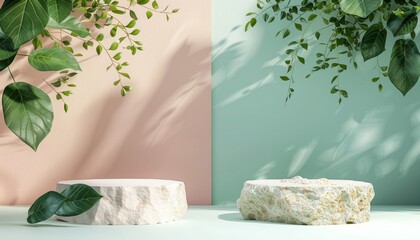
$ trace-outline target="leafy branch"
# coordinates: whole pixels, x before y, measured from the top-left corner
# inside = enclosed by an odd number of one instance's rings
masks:
[[[67,0],[63,1],[45,0],[13,0],[2,5],[0,11],[0,72],[7,68],[14,81],[3,89],[2,103],[4,119],[8,128],[35,151],[41,142],[50,132],[54,115],[50,98],[46,93],[36,87],[26,83],[17,81],[9,67],[13,62],[16,56],[28,58],[29,64],[37,71],[51,71],[59,74],[58,78],[52,83],[45,82],[55,93],[57,100],[61,100],[64,105],[64,111],[67,112],[69,108],[63,98],[72,95],[72,91],[68,89],[58,89],[64,86],[68,88],[73,88],[77,85],[69,80],[82,70],[76,58],[84,55],[75,52],[74,48],[80,44],[87,50],[94,47],[98,56],[104,51],[112,64],[107,69],[113,68],[118,73],[118,78],[113,84],[121,87],[121,95],[125,96],[131,90],[130,86],[122,83],[123,78],[130,79],[130,74],[122,69],[130,64],[123,60],[123,52],[119,49],[124,49],[134,55],[143,50],[143,45],[137,38],[141,31],[137,26],[139,11],[133,7],[138,5],[145,15],[149,19],[156,13],[164,15],[169,21],[169,15],[176,13],[179,9],[160,8],[157,0],[128,0],[123,1],[109,0]],[[33,50],[28,54],[20,53],[19,49],[27,42],[32,42]],[[118,15],[131,17],[126,23]],[[104,39],[109,39],[113,42],[109,46],[103,42]],[[97,29],[99,33],[95,33],[94,29]],[[73,39],[79,40],[74,43]]]
[[[323,51],[315,51],[316,63],[305,77],[310,78],[313,73],[323,70],[336,69],[337,73],[333,75],[331,81],[332,86],[330,94],[339,94],[338,102],[341,103],[343,98],[348,98],[348,92],[341,87],[342,83],[341,73],[349,69],[345,59],[357,70],[360,63],[355,57],[360,52],[365,62],[376,57],[378,74],[371,79],[374,84],[383,77],[388,78],[404,96],[414,87],[420,76],[420,55],[414,39],[416,36],[415,29],[418,25],[418,12],[420,8],[418,1],[408,0],[321,0],[302,0],[294,6],[290,6],[291,0],[258,0],[257,7],[261,12],[251,12],[246,15],[251,17],[245,26],[245,32],[256,26],[259,21],[271,25],[277,18],[282,25],[287,25],[279,30],[275,36],[285,39],[291,37],[293,32],[303,32],[300,36],[290,40],[285,53],[290,57],[282,61],[286,68],[286,74],[281,74],[280,79],[284,81],[289,81],[286,102],[289,100],[295,90],[291,86],[296,80],[293,75],[297,64],[305,65],[306,61],[299,53],[310,48],[319,49],[307,39],[316,38],[316,45],[320,44],[325,46]],[[378,57],[385,51],[388,31],[394,36],[394,46],[388,66],[381,66],[378,61]],[[325,25],[307,35],[306,32],[314,22]],[[378,90],[382,91],[384,85],[378,84]]]

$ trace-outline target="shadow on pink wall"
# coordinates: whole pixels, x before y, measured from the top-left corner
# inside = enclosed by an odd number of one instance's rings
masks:
[[[128,58],[132,65],[129,71],[133,79],[125,82],[133,87],[133,91],[123,99],[119,94],[119,89],[111,85],[116,76],[112,71],[106,72],[107,61],[103,58],[93,58],[94,54],[86,54],[82,67],[83,71],[75,80],[78,86],[74,95],[65,100],[70,104],[70,113],[64,114],[61,102],[53,100],[55,115],[53,128],[36,153],[22,143],[7,128],[1,117],[0,124],[0,204],[28,204],[44,192],[54,188],[57,181],[69,179],[108,178],[162,178],[185,181],[189,204],[211,204],[211,41],[210,12],[204,18],[203,26],[193,25],[192,20],[198,16],[196,9],[204,3],[194,3],[182,6],[186,12],[178,19],[172,20],[174,25],[162,30],[158,36],[150,33],[163,24],[163,20],[151,22],[143,31],[146,37],[142,39],[148,49],[137,56]],[[28,69],[27,60],[21,57],[12,65],[17,81],[27,81],[49,93],[52,100],[56,94],[43,82],[42,77],[52,82],[55,77],[48,73],[44,74]],[[11,82],[10,77],[2,71],[0,86],[1,90]]]

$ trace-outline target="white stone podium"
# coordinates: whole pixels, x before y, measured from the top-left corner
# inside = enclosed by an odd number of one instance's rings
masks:
[[[182,219],[186,213],[188,207],[184,183],[178,181],[150,179],[93,179],[89,180],[80,180],[62,181],[57,183],[57,191],[60,192],[72,184],[85,184],[94,188],[103,198],[92,208],[83,214],[73,217],[63,217],[57,216],[57,219],[73,223],[99,225],[137,225],[165,223]]]
[[[307,179],[300,177],[295,177],[291,179],[250,180],[246,182],[243,189],[240,197],[236,202],[244,219],[293,224],[316,225],[342,224],[353,223],[361,223],[369,221],[370,215],[370,203],[374,196],[374,190],[372,184],[364,182],[345,180],[311,179]]]

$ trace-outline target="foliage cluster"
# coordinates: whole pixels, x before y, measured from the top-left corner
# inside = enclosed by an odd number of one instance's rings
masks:
[[[371,82],[378,84],[378,90],[382,92],[383,86],[379,80],[388,78],[397,89],[405,96],[417,82],[420,75],[420,54],[415,40],[416,34],[415,30],[418,24],[418,12],[420,8],[418,1],[410,0],[309,0],[294,1],[288,0],[260,0],[256,3],[259,11],[246,14],[251,17],[245,27],[246,32],[260,22],[267,24],[281,23],[282,27],[275,36],[283,39],[290,38],[292,31],[297,32],[298,38],[289,40],[286,51],[287,58],[282,60],[287,67],[279,79],[289,82],[288,92],[286,102],[291,98],[295,90],[292,85],[295,81],[294,74],[297,64],[307,64],[302,52],[314,49],[318,50],[314,53],[316,59],[315,64],[305,78],[310,78],[313,73],[324,70],[333,69],[336,73],[331,78],[331,94],[337,94],[339,103],[349,96],[348,92],[340,86],[340,73],[352,68],[357,69],[360,63],[357,57],[358,53],[363,56],[363,61],[375,61],[377,71]],[[387,63],[381,64],[378,57],[385,52],[385,48],[387,44],[387,39],[392,41],[393,47],[390,59]],[[321,51],[319,47],[314,48],[318,43],[324,47]],[[321,26],[318,30],[313,30],[314,26]],[[387,38],[390,33],[393,38]]]
[[[10,67],[16,57],[26,57],[30,66],[39,71],[53,71],[59,73],[59,78],[51,84],[46,82],[56,92],[56,99],[63,101],[64,109],[67,113],[69,107],[64,98],[72,94],[72,89],[77,85],[70,79],[82,71],[77,58],[84,55],[79,52],[75,52],[75,44],[82,44],[84,49],[95,48],[97,55],[103,55],[110,60],[107,70],[112,69],[116,72],[117,77],[112,84],[120,88],[121,95],[124,96],[132,89],[127,82],[131,78],[129,73],[124,70],[130,63],[123,60],[123,51],[133,55],[144,49],[142,43],[136,38],[141,32],[137,26],[138,20],[138,12],[132,8],[137,5],[142,9],[147,19],[152,18],[155,13],[164,14],[169,21],[170,14],[177,13],[179,9],[168,10],[168,6],[162,8],[156,0],[125,0],[121,2],[114,0],[5,0],[0,9],[0,71],[7,70],[14,81],[3,89],[2,102],[4,119],[8,128],[24,142],[35,150],[43,139],[47,136],[51,129],[54,116],[50,98],[46,93],[36,87],[25,82],[20,82],[13,76],[13,72]],[[22,45],[32,41],[33,48],[29,55],[21,53]],[[103,40],[107,38],[113,40],[111,44],[106,45]],[[121,16],[129,16],[130,21],[124,21]]]

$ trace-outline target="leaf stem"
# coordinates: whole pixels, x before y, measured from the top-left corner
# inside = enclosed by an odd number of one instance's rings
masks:
[[[56,94],[61,95],[52,85],[43,78],[43,80]],[[66,103],[62,97],[61,98],[62,101],[65,105]]]
[[[8,70],[11,77],[14,82],[15,84],[16,82],[16,81],[12,72],[10,69],[10,67],[7,67]]]
[[[96,39],[92,37],[91,40],[95,41],[97,44],[101,45],[103,49],[107,55],[109,59],[110,60],[112,65],[117,72],[118,76],[119,83],[121,87],[123,87],[121,74],[119,72],[115,63],[116,62],[112,57],[108,50],[101,42],[96,40]],[[69,32],[62,30],[61,31],[67,34],[71,34]],[[80,37],[76,37],[83,41],[85,41],[86,40]]]

